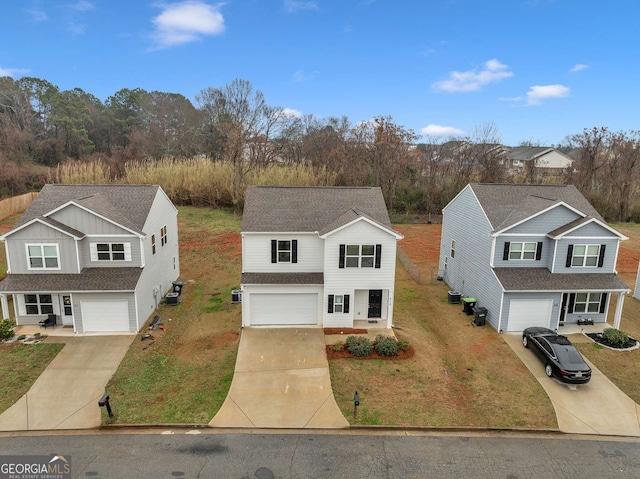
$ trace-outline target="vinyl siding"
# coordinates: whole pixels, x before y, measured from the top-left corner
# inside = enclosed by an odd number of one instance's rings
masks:
[[[496,238],[496,244],[494,254],[494,259],[493,263],[495,268],[508,267],[516,267],[520,268],[525,267],[538,268],[545,267],[550,269],[553,262],[553,248],[554,242],[543,236],[523,235],[516,236],[500,236]],[[521,242],[543,243],[541,258],[540,260],[503,260],[504,251],[506,242],[512,243]]]
[[[594,222],[591,222],[576,229],[564,236],[567,237],[595,237],[599,238],[603,237],[608,238],[617,238],[613,233],[602,226]]]
[[[111,235],[130,234],[131,232],[118,226],[74,205],[69,205],[49,216],[51,218],[86,234],[98,234]]]
[[[74,239],[66,234],[41,223],[36,222],[9,236],[6,240],[6,247],[10,258],[11,274],[38,273],[46,274],[61,273],[78,273],[76,247]],[[28,264],[26,244],[46,244],[58,244],[59,261],[60,269],[46,269],[34,271],[28,269]]]
[[[243,272],[253,272],[257,273],[268,272],[323,272],[324,241],[315,234],[276,233],[269,234],[257,233],[243,233],[242,241],[243,261]],[[297,240],[297,263],[271,263],[271,240]]]
[[[541,234],[546,234],[581,217],[581,216],[564,206],[560,205],[548,211],[526,221],[503,232],[506,234],[526,234],[530,235]]]
[[[499,320],[502,289],[490,266],[492,242],[490,235],[492,229],[471,188],[467,186],[443,211],[443,220],[440,253],[440,272],[451,289],[459,292],[465,297],[475,297],[479,306],[487,307],[487,315],[486,319],[495,329],[499,330]],[[450,257],[451,243],[452,239],[456,241],[455,258]],[[444,270],[445,257],[447,257],[447,270]]]
[[[130,236],[105,236],[87,237],[80,241],[80,250],[81,268],[111,267],[115,267],[119,266],[126,267],[136,267],[141,266],[141,256],[140,241],[138,237],[129,235]],[[129,243],[131,250],[131,261],[122,260],[114,261],[108,261],[104,260],[96,261],[92,261],[91,256],[91,245],[95,243]]]
[[[110,292],[108,293],[73,293],[74,326],[77,333],[83,333],[84,331],[82,319],[81,301],[102,301],[107,300],[120,301],[127,300],[128,304],[129,322],[129,332],[136,332],[140,329],[137,326],[136,319],[135,298],[133,293],[126,293]]]
[[[610,273],[615,272],[615,263],[616,253],[619,243],[619,239],[597,239],[593,240],[581,239],[577,239],[569,237],[565,237],[557,241],[557,249],[555,262],[555,266],[553,272],[558,274],[569,273]],[[577,244],[589,244],[606,245],[603,267],[574,267],[566,268],[566,262],[569,245],[574,245]]]

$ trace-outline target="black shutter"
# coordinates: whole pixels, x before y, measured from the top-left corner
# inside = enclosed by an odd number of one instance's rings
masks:
[[[381,266],[381,251],[382,245],[379,244],[375,246],[375,268],[378,268],[378,270]]]
[[[575,293],[571,293],[569,296],[569,303],[567,309],[568,313],[573,313],[574,311],[575,297],[576,297]]]
[[[566,262],[566,267],[569,268],[571,267],[573,250],[573,246],[571,243],[568,247]]]
[[[599,268],[603,266],[606,247],[605,243],[600,246],[600,250],[598,262],[598,266]]]
[[[334,307],[334,295],[329,295],[328,300],[328,313],[333,313]]]
[[[601,297],[601,301],[600,306],[599,313],[604,313],[605,311],[607,299],[608,294],[606,293],[602,293]]]
[[[344,244],[340,244],[339,249],[339,268],[344,268],[345,266],[345,249],[346,249]]]
[[[277,263],[277,240],[271,240],[271,263]]]
[[[536,261],[537,261],[541,260],[543,243],[542,242],[538,242],[537,244],[536,255]]]
[[[504,247],[503,256],[503,260],[505,261],[509,260],[510,242],[505,242]]]
[[[292,263],[297,263],[297,240],[292,240],[291,244],[292,252],[291,251],[292,257]]]
[[[349,313],[349,295],[344,295],[344,303],[343,312],[345,313]]]

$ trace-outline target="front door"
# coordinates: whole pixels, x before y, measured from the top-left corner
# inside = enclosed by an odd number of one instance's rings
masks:
[[[382,302],[382,290],[369,290],[369,299],[368,318],[381,318]]]
[[[561,307],[560,312],[559,322],[564,322],[566,314],[567,305],[569,293],[563,293],[562,299],[562,303]]]
[[[73,325],[73,314],[71,296],[69,295],[60,295],[61,301],[61,306],[60,304],[62,323],[64,325]]]

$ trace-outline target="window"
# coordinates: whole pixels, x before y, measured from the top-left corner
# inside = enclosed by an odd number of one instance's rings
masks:
[[[509,260],[536,260],[536,255],[537,243],[533,242],[511,242],[509,248]]]
[[[52,295],[48,294],[25,294],[24,296],[26,313],[28,315],[44,315],[53,313],[53,306]]]
[[[594,267],[599,266],[599,262],[601,245],[573,245],[573,250],[571,264],[572,267]]]
[[[339,268],[380,268],[381,254],[381,245],[340,245],[340,257]]]
[[[277,246],[278,262],[288,263],[291,262],[291,241],[285,240],[281,240],[277,242]]]
[[[576,293],[575,297],[575,301],[573,311],[575,313],[597,313],[600,311],[600,307],[602,298],[602,293]]]
[[[349,313],[349,303],[350,295],[328,295],[328,313]]]
[[[455,257],[456,240],[451,240],[451,252],[450,256],[453,258]]]
[[[161,246],[163,246],[167,244],[167,229],[166,224],[165,226],[161,228]]]
[[[156,253],[156,242],[155,235],[153,235],[151,236],[152,254],[155,255]]]
[[[58,249],[58,245],[54,244],[43,244],[41,245],[27,244],[27,250],[29,269],[59,269]]]
[[[90,245],[91,261],[131,261],[131,252],[130,243],[91,243]]]
[[[297,263],[297,240],[271,240],[271,263]]]

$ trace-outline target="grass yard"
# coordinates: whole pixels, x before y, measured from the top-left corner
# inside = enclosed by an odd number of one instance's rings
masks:
[[[23,344],[19,342],[12,343],[0,344],[0,364],[2,364],[2,379],[0,383],[0,413],[4,412],[26,393],[42,372],[65,345],[60,343]]]
[[[185,283],[179,306],[161,305],[157,312],[162,318],[165,331],[143,329],[140,334],[152,333],[156,342],[135,340],[116,373],[107,386],[116,414],[116,423],[209,423],[225,399],[233,377],[241,323],[241,306],[231,304],[231,290],[240,287],[240,218],[226,211],[187,207],[180,207],[179,215],[181,281]]]

